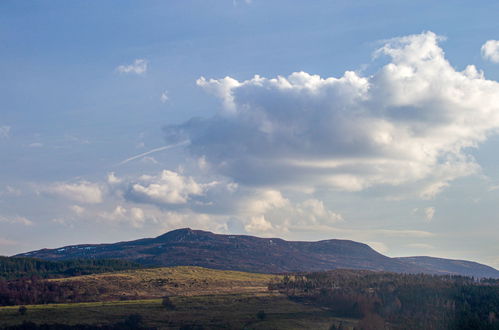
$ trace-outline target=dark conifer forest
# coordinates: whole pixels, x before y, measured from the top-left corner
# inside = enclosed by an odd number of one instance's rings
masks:
[[[82,275],[116,271],[139,268],[141,267],[139,264],[125,260],[103,259],[79,259],[59,261],[48,261],[34,258],[16,257],[4,257],[0,256],[0,279],[9,280],[20,278],[29,278],[33,276],[41,278],[50,278],[76,276]]]
[[[269,285],[269,289],[285,293],[290,299],[328,308],[339,316],[360,319],[359,328],[369,325],[376,329],[391,324],[393,328],[428,329],[499,329],[497,314],[499,310],[499,281],[492,279],[477,279],[460,276],[439,276],[423,274],[401,274],[381,272],[336,270],[336,271],[297,274],[273,281]]]

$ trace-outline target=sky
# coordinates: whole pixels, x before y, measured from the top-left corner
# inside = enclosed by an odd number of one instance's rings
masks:
[[[299,240],[348,239],[363,242],[389,256],[425,255],[471,260],[499,267],[499,59],[499,4],[495,1],[361,1],[207,0],[157,1],[26,1],[3,0],[0,5],[0,256],[73,244],[114,242],[156,236],[173,229],[186,227],[217,232]]]

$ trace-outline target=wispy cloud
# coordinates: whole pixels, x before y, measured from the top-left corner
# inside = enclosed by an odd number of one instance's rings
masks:
[[[427,207],[429,208],[425,208],[424,212],[425,216],[425,220],[428,222],[432,221],[432,220],[434,216],[436,211],[435,207]]]
[[[0,139],[8,139],[10,136],[11,127],[6,125],[2,126],[0,126]]]
[[[141,75],[146,73],[148,68],[148,61],[144,59],[136,59],[132,64],[128,65],[121,65],[116,68],[117,72],[127,74],[134,74]]]
[[[81,181],[74,183],[56,183],[47,188],[43,189],[45,191],[73,201],[88,204],[92,204],[101,203],[103,200],[103,192],[99,184],[93,183],[86,181]]]
[[[18,216],[12,216],[8,217],[4,216],[0,216],[0,222],[12,224],[19,224],[27,226],[29,226],[33,225],[33,222],[27,218],[26,217]]]
[[[32,148],[38,148],[43,147],[43,143],[37,142],[35,142],[28,145],[28,146]]]
[[[166,103],[169,99],[168,91],[166,90],[162,92],[160,96],[160,100],[162,103]]]
[[[168,145],[153,149],[146,152],[142,153],[139,154],[126,159],[119,163],[118,165],[123,165],[131,161],[135,160],[148,155],[154,153],[170,149],[177,147],[184,146],[188,145],[191,142],[187,140],[181,142]]]

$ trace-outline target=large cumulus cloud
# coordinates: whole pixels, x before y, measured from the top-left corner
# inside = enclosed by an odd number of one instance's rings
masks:
[[[304,72],[296,72],[286,77],[266,78],[257,76],[243,82],[229,77],[221,79],[199,79],[197,84],[222,100],[223,108],[217,115],[207,119],[195,118],[184,123],[164,128],[169,142],[190,140],[189,150],[196,156],[203,157],[214,171],[247,185],[297,185],[313,187],[323,186],[355,191],[376,185],[398,185],[417,182],[424,184],[421,195],[432,196],[455,178],[476,173],[480,167],[466,151],[485,140],[499,128],[499,83],[485,79],[483,73],[470,65],[460,72],[450,65],[439,45],[440,38],[431,32],[389,40],[374,54],[387,57],[390,61],[371,76],[364,76],[348,70],[341,78],[324,78]]]

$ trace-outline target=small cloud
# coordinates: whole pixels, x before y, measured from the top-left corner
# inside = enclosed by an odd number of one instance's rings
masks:
[[[202,156],[198,158],[197,163],[200,170],[205,170],[207,169],[209,165],[207,161],[205,156]]]
[[[146,216],[146,215],[143,209],[137,207],[133,207],[129,209],[121,205],[117,205],[112,212],[102,212],[98,214],[102,219],[115,222],[128,223],[135,228],[141,228],[147,220],[156,222],[155,216]]]
[[[269,210],[282,208],[289,205],[289,200],[283,197],[280,191],[274,190],[262,190],[255,194],[255,196],[251,196],[245,199],[243,199],[239,202],[241,210],[242,211],[247,214],[262,214],[268,212]]]
[[[427,222],[431,222],[434,216],[436,211],[435,207],[428,207],[423,209],[415,208],[412,211],[412,212],[414,216],[419,217],[423,216],[426,223]]]
[[[0,191],[0,195],[11,196],[19,196],[23,193],[22,192],[21,190],[11,186],[7,185],[3,191]]]
[[[418,230],[400,230],[384,229],[380,229],[378,230],[374,230],[373,233],[389,237],[415,237],[422,238],[431,237],[435,236],[435,234],[430,232]]]
[[[66,134],[65,137],[66,140],[72,142],[82,144],[90,144],[90,141],[88,139],[82,138],[81,138],[77,136]]]
[[[82,203],[91,204],[101,203],[103,199],[103,192],[98,184],[92,183],[85,181],[81,181],[77,183],[57,183],[48,188],[46,191],[74,201]]]
[[[433,207],[429,207],[424,209],[425,220],[428,222],[430,222],[433,218],[435,214],[436,209]]]
[[[410,248],[419,249],[433,249],[434,247],[432,245],[423,243],[413,243],[405,245]]]
[[[499,40],[488,40],[481,48],[481,53],[483,58],[490,61],[494,63],[499,63]]]
[[[136,59],[133,64],[127,65],[121,65],[116,68],[117,72],[127,74],[134,74],[141,75],[146,73],[148,66],[148,61],[144,59]]]
[[[3,125],[5,126],[0,126],[0,139],[8,139],[10,136],[11,127],[9,126]]]
[[[43,146],[43,144],[39,142],[35,142],[28,145],[28,146],[32,148],[38,148]]]
[[[383,254],[387,253],[389,250],[389,249],[385,243],[379,242],[367,242],[368,245],[372,248],[378,252],[379,252]]]
[[[166,103],[169,100],[168,91],[166,90],[162,92],[160,96],[160,100],[162,103]]]
[[[494,191],[499,189],[499,185],[492,185],[494,186],[490,186],[488,189],[488,191]]]
[[[151,176],[145,176],[141,178],[141,182],[132,184],[127,197],[137,202],[168,204],[185,204],[190,198],[193,195],[197,196],[202,195],[205,189],[205,185],[196,183],[192,177],[185,177],[175,171],[163,170],[160,175],[155,177]]]
[[[0,222],[4,223],[15,224],[21,224],[26,226],[30,226],[33,225],[33,222],[25,217],[20,216],[8,217],[0,216]]]
[[[268,221],[267,221],[263,215],[259,215],[261,216],[256,216],[251,218],[249,223],[244,227],[247,232],[252,233],[259,233],[266,232],[273,229],[273,228],[272,224]]]
[[[159,164],[159,162],[153,157],[149,156],[146,156],[141,159],[142,164],[143,163],[150,164]]]
[[[70,208],[75,214],[80,215],[84,213],[85,210],[86,209],[78,205],[72,205]]]
[[[116,184],[122,182],[122,179],[118,178],[113,171],[108,174],[107,181],[110,184]]]
[[[142,227],[145,221],[145,216],[144,211],[140,208],[131,208],[130,211],[131,219],[131,223],[133,227],[138,228]]]
[[[60,225],[66,226],[72,228],[74,227],[73,223],[72,223],[66,219],[62,218],[54,218],[50,220],[53,223]]]

